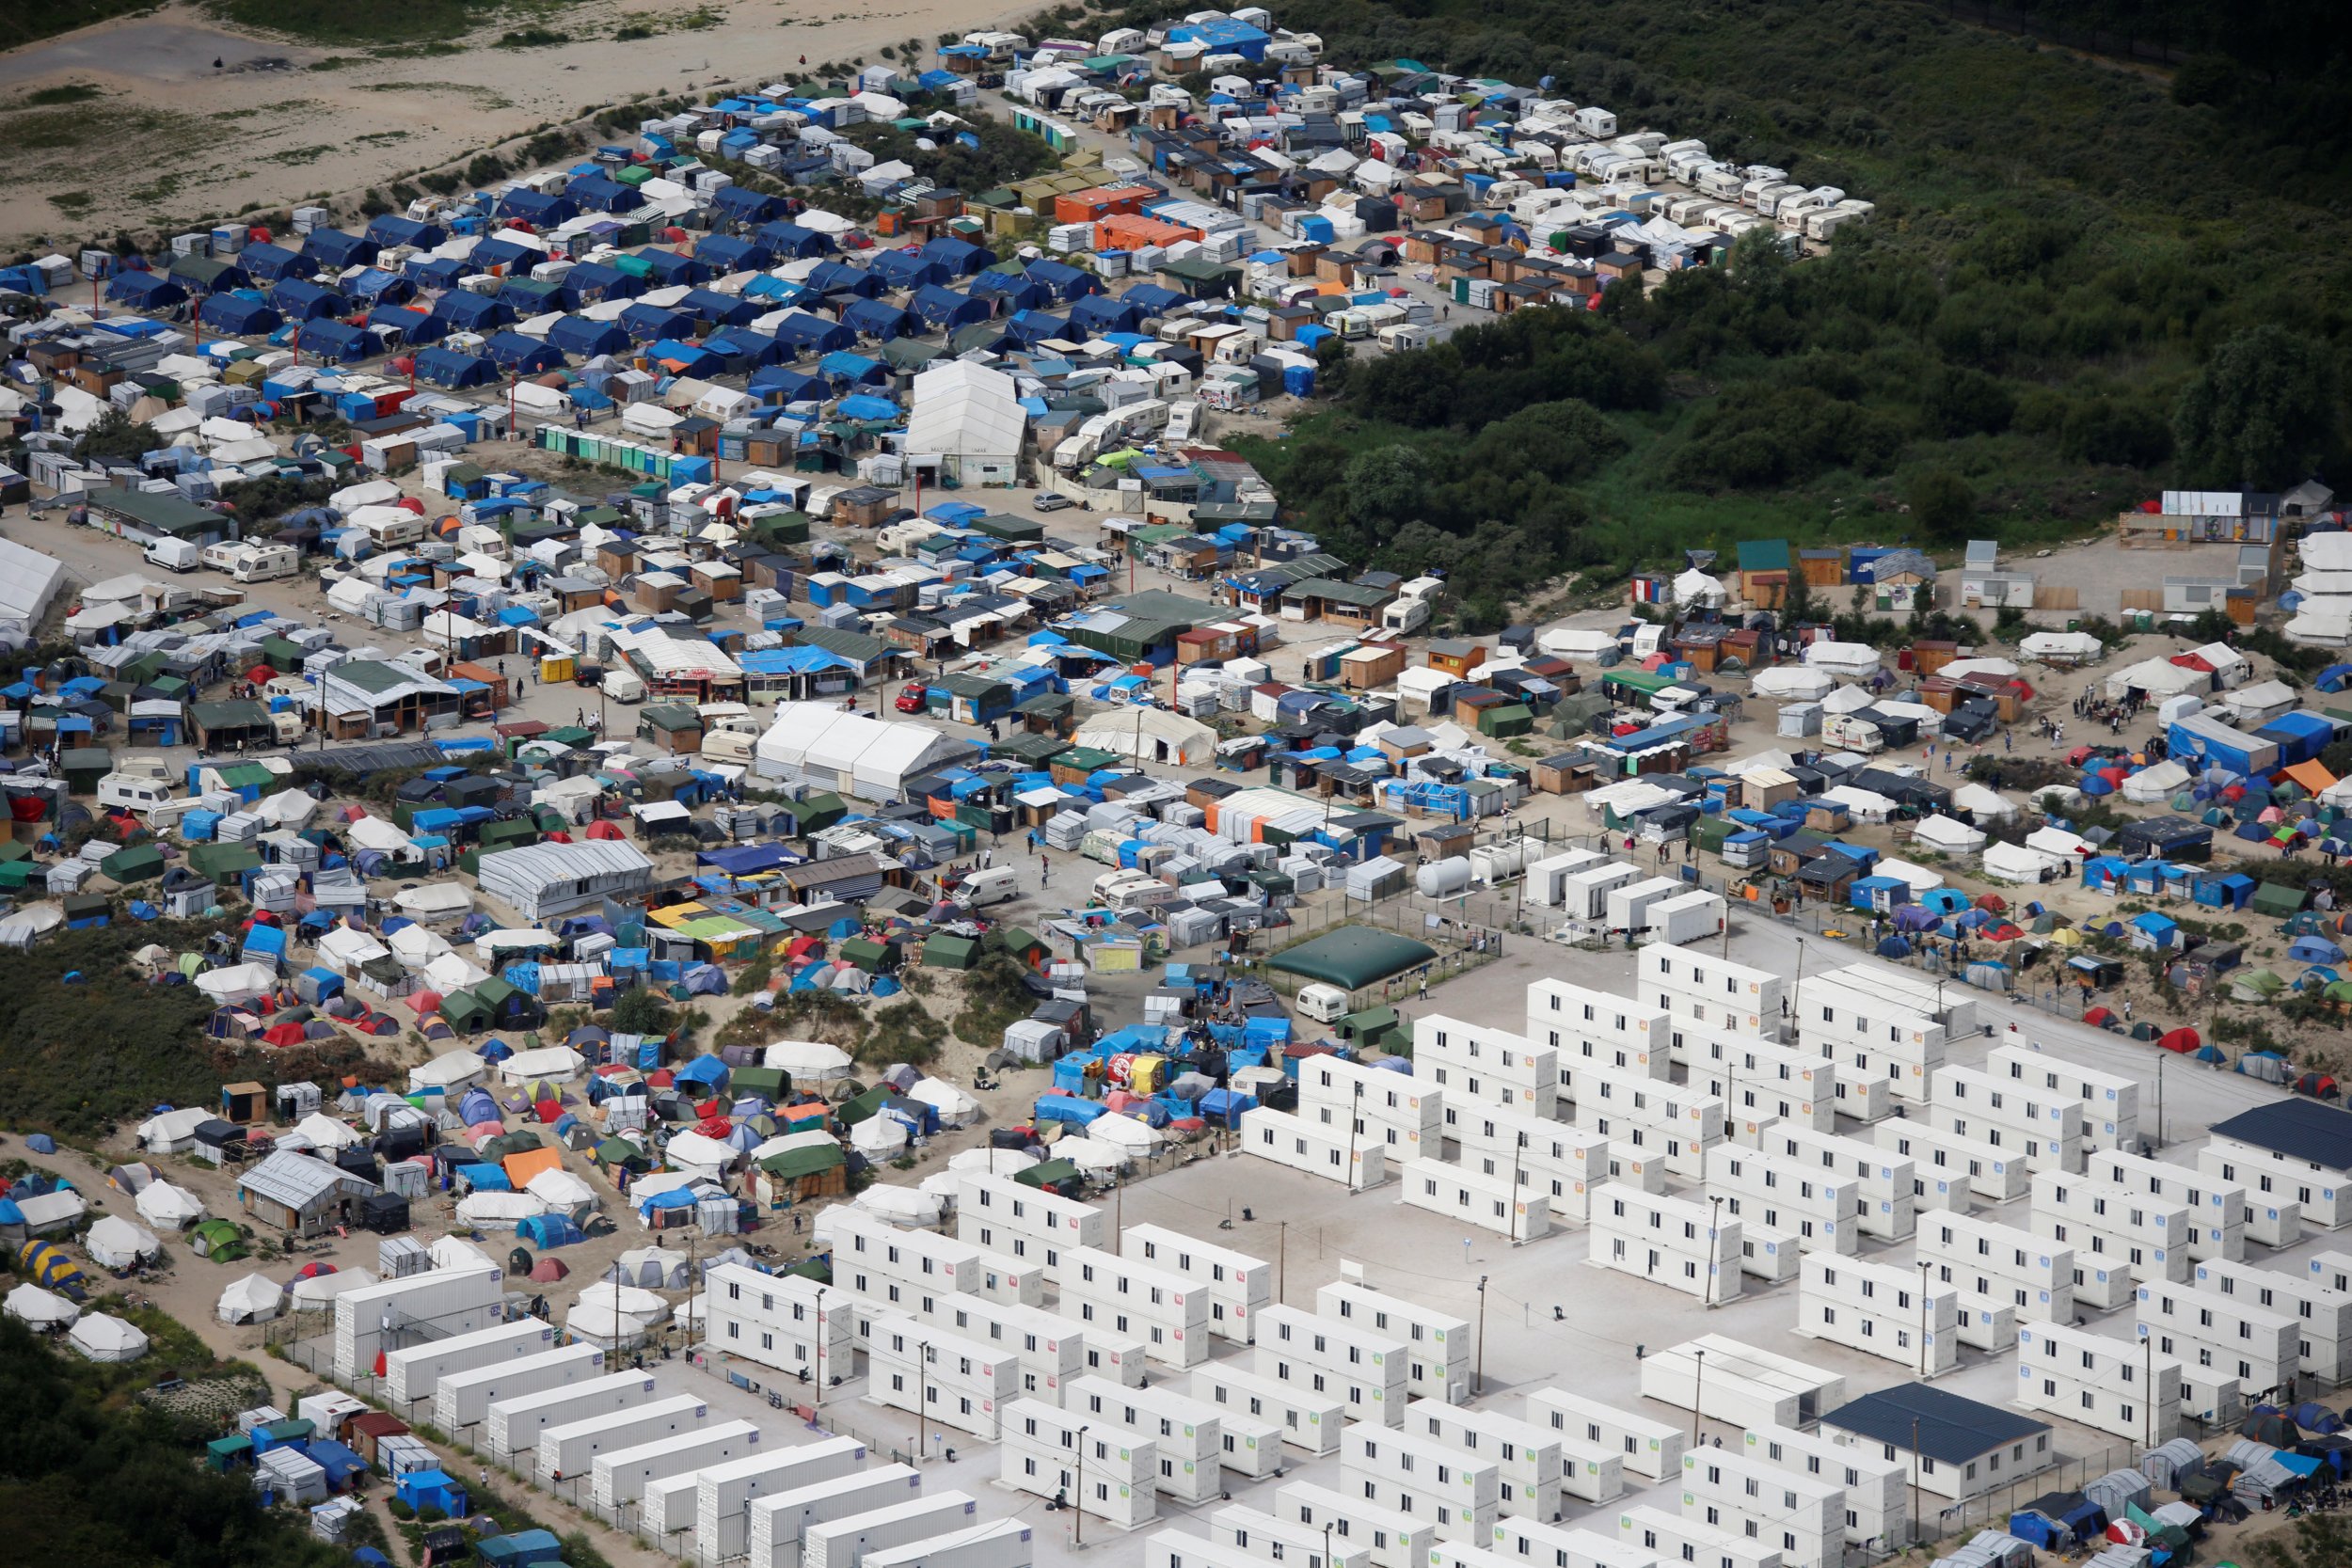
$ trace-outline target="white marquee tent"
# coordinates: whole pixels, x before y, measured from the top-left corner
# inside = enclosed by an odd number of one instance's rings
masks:
[[[801,783],[874,801],[900,799],[910,778],[978,759],[978,748],[918,722],[890,722],[822,703],[778,704],[775,721],[755,745],[755,769],[762,777]]]

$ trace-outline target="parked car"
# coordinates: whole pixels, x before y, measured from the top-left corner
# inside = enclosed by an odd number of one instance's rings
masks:
[[[897,711],[905,714],[920,714],[926,710],[926,689],[920,682],[906,684],[896,696],[894,705]]]
[[[1067,496],[1052,492],[1039,492],[1032,497],[1033,509],[1041,513],[1049,513],[1072,507],[1076,503]]]

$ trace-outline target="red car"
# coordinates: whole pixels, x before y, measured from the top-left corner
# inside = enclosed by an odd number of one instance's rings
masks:
[[[926,710],[926,689],[921,683],[911,683],[903,688],[895,699],[894,705],[897,711],[905,714],[920,714]]]

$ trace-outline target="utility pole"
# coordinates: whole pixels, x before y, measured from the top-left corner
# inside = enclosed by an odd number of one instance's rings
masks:
[[[914,1458],[918,1465],[928,1448],[928,1431],[927,1426],[929,1346],[926,1342],[917,1341],[917,1388],[918,1441]]]
[[[2143,1415],[2143,1448],[2153,1448],[2153,1337],[2143,1330],[2142,1337],[2143,1357],[2143,1373],[2140,1399]]]
[[[1691,1442],[1693,1449],[1698,1447],[1701,1414],[1705,1348],[1693,1350],[1694,1365],[1692,1435]]]
[[[1481,1274],[1477,1282],[1478,1305],[1478,1320],[1473,1385],[1473,1398],[1483,1394],[1483,1367],[1485,1341],[1485,1322],[1488,1276]]]
[[[1927,1353],[1928,1338],[1928,1276],[1932,1264],[1929,1259],[1918,1261],[1919,1278],[1919,1340],[1918,1351],[1920,1377],[1924,1380],[1929,1376]]]
[[[1704,1298],[1704,1306],[1710,1309],[1717,1306],[1717,1279],[1720,1273],[1719,1240],[1720,1233],[1719,1215],[1723,1198],[1719,1196],[1710,1196],[1709,1249],[1709,1268]]]
[[[1923,1532],[1923,1520],[1921,1516],[1920,1487],[1919,1420],[1915,1416],[1912,1422],[1912,1444],[1913,1462],[1912,1489],[1913,1519],[1912,1534],[1914,1544],[1918,1542]]]
[[[1286,1305],[1286,1241],[1287,1220],[1278,1220],[1278,1260],[1277,1297],[1278,1305]]]
[[[1074,1549],[1082,1545],[1083,1508],[1084,1443],[1090,1427],[1082,1426],[1078,1431],[1075,1495],[1073,1499],[1073,1545]]]
[[[2157,1125],[2156,1148],[2161,1148],[2166,1141],[2164,1109],[2164,1068],[2167,1052],[2160,1048],[2155,1060],[2156,1117]]]

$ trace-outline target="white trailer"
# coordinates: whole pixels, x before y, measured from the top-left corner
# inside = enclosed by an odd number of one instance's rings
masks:
[[[1061,1255],[1067,1247],[1100,1247],[1108,1240],[1108,1216],[1098,1207],[988,1173],[963,1173],[959,1180],[956,1212],[958,1239],[1011,1255],[1018,1261],[1042,1266],[1049,1279],[1059,1282]]]
[[[1020,1370],[1015,1359],[998,1348],[898,1316],[877,1321],[868,1352],[868,1397],[887,1407],[925,1414],[930,1421],[991,1442],[997,1438],[1007,1404],[1019,1397]]]
[[[1247,1505],[1235,1504],[1213,1512],[1207,1520],[1211,1542],[1243,1555],[1251,1568],[1270,1560],[1300,1564],[1302,1568],[1371,1568],[1370,1546],[1359,1544],[1345,1544],[1312,1528]]]
[[[435,1391],[434,1422],[444,1432],[456,1437],[486,1420],[490,1405],[500,1401],[569,1386],[606,1375],[604,1352],[593,1344],[578,1343],[464,1372],[442,1375]]]
[[[1387,1178],[1386,1143],[1337,1131],[1300,1116],[1260,1106],[1244,1111],[1238,1119],[1237,1146],[1243,1152],[1303,1173],[1345,1184],[1353,1192],[1379,1186]]]
[[[1104,1378],[1080,1379],[1069,1391],[1068,1407],[1154,1439],[1159,1465],[1157,1490],[1179,1502],[1195,1505],[1221,1492],[1226,1446],[1220,1407],[1158,1387],[1131,1389]]]
[[[2002,1205],[2026,1195],[2031,1171],[2021,1153],[1968,1135],[1939,1129],[1919,1118],[1906,1118],[1877,1125],[1872,1134],[1879,1145],[1914,1161],[1917,1207],[1968,1212],[1976,1196]]]
[[[597,1457],[701,1428],[707,1422],[708,1404],[690,1394],[632,1404],[624,1410],[547,1428],[540,1435],[535,1450],[536,1480],[549,1490],[570,1479],[575,1481],[591,1471]]]
[[[799,1568],[804,1554],[804,1532],[812,1525],[870,1512],[911,1499],[920,1491],[920,1474],[906,1465],[893,1464],[752,1499],[748,1507],[745,1555],[753,1568]]]
[[[503,1289],[499,1267],[485,1259],[482,1264],[440,1268],[345,1291],[335,1299],[334,1379],[349,1386],[373,1374],[376,1358],[410,1344],[422,1344],[494,1327],[503,1316]]]
[[[694,1520],[696,1562],[708,1566],[742,1556],[746,1549],[750,1506],[755,1500],[851,1476],[860,1472],[868,1452],[861,1440],[850,1437],[830,1437],[709,1467],[698,1472]]]
[[[485,1436],[490,1450],[501,1464],[512,1465],[519,1453],[535,1449],[546,1430],[599,1415],[620,1413],[652,1399],[657,1383],[651,1374],[632,1370],[607,1374],[546,1391],[493,1401],[487,1407]]]
[[[1401,1421],[1407,1392],[1410,1356],[1403,1340],[1375,1334],[1360,1324],[1311,1314],[1279,1305],[1263,1309],[1253,1362],[1255,1371],[1282,1384],[1330,1389],[1341,1398],[1351,1418],[1392,1426]]]
[[[389,1403],[402,1410],[435,1394],[440,1379],[451,1374],[538,1355],[554,1346],[554,1326],[535,1318],[384,1353],[385,1390]]]
[[[1909,1464],[1905,1459],[1886,1457],[1877,1449],[1838,1442],[1821,1434],[1769,1425],[1752,1428],[1743,1435],[1742,1451],[1776,1469],[1842,1486],[1845,1497],[1844,1538],[1854,1544],[1892,1539],[1904,1523]]]
[[[894,1503],[883,1508],[809,1525],[803,1532],[803,1568],[858,1568],[868,1554],[966,1531],[979,1523],[977,1499],[960,1490]]]
[[[1532,1568],[1659,1568],[1663,1560],[1658,1552],[1596,1531],[1507,1515],[1498,1522],[1491,1544],[1495,1554],[1507,1562],[1528,1565]]]
[[[1739,1296],[1742,1287],[1742,1227],[1739,1219],[1721,1216],[1710,1205],[1683,1197],[1643,1193],[1613,1182],[1599,1189],[1593,1201],[1588,1263],[1623,1272],[1717,1304]]]
[[[1657,1552],[1661,1560],[1700,1564],[1707,1568],[1785,1568],[1780,1550],[1696,1520],[1680,1518],[1646,1505],[1627,1509],[1618,1515],[1619,1539]]]
[[[1649,1354],[1640,1364],[1640,1386],[1644,1397],[1743,1430],[1757,1425],[1802,1427],[1845,1402],[1845,1380],[1842,1375],[1760,1349],[1725,1336],[1711,1334]]]
[[[1527,1395],[1528,1420],[1540,1427],[1547,1426],[1567,1437],[1618,1456],[1625,1471],[1657,1481],[1679,1475],[1681,1459],[1688,1442],[1688,1430],[1679,1423],[1663,1421],[1559,1389],[1538,1389]]]
[[[1368,1546],[1372,1568],[1424,1568],[1438,1539],[1435,1524],[1308,1482],[1294,1481],[1276,1492],[1271,1511],[1280,1519],[1317,1529],[1327,1527],[1333,1531],[1335,1558],[1339,1542]]]
[[[1208,1403],[1277,1427],[1282,1442],[1316,1456],[1336,1452],[1347,1406],[1342,1399],[1253,1373],[1225,1370],[1217,1363],[1193,1372],[1193,1389]]]
[[[1275,1267],[1262,1259],[1200,1241],[1183,1232],[1153,1225],[1134,1225],[1123,1230],[1123,1244],[1133,1255],[1191,1279],[1210,1302],[1210,1333],[1242,1345],[1254,1342],[1256,1310],[1271,1303]]]
[[[1487,1176],[1480,1170],[1437,1159],[1422,1158],[1406,1161],[1399,1174],[1402,1202],[1454,1221],[1500,1233],[1517,1245],[1543,1237],[1549,1229],[1549,1201],[1543,1194],[1505,1178]]]
[[[1742,964],[1699,948],[1661,942],[1641,947],[1635,955],[1636,992],[1643,1002],[1731,1032],[1771,1037],[1779,1033],[1788,982],[1778,972]]]
[[[2087,1155],[2086,1173],[2092,1179],[2184,1204],[2191,1212],[2191,1232],[2186,1247],[2192,1261],[2238,1261],[2245,1259],[2247,1197],[2243,1187],[2218,1181],[2195,1169],[2109,1148],[2095,1148]]]
[[[748,1456],[761,1441],[760,1429],[754,1423],[740,1420],[714,1423],[632,1448],[598,1455],[592,1464],[591,1498],[598,1507],[609,1511],[642,1498],[646,1485],[654,1480],[691,1473],[706,1465],[719,1464]]]
[[[1031,1568],[1035,1557],[1031,1528],[1016,1518],[971,1526],[961,1531],[869,1553],[864,1560],[864,1568]]]

